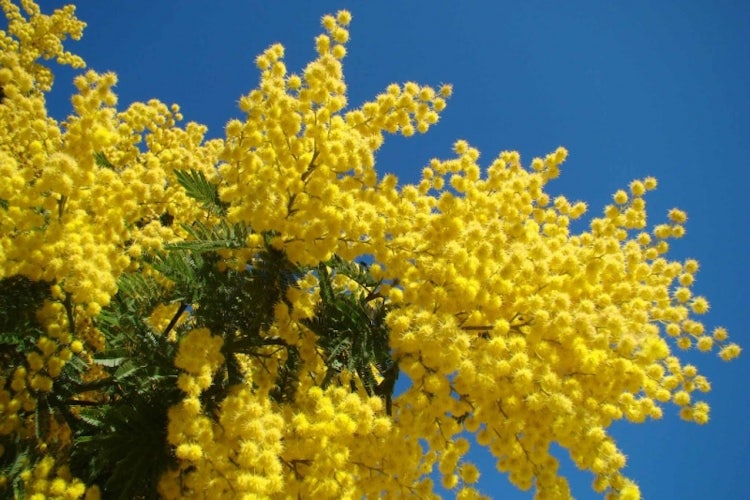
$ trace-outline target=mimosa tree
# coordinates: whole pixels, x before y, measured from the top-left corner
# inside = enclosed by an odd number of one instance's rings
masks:
[[[686,213],[673,208],[664,223],[647,227],[645,195],[658,184],[652,177],[635,180],[582,232],[572,231],[570,222],[586,215],[587,204],[546,194],[545,185],[558,176],[567,152],[562,147],[524,167],[517,152],[506,151],[483,168],[477,149],[458,139],[454,158],[431,160],[417,185],[406,185],[376,169],[375,155],[388,134],[424,133],[437,122],[452,89],[409,83],[388,85],[382,94],[354,109],[349,106],[342,68],[351,16],[346,10],[321,18],[325,32],[314,39],[318,57],[297,74],[286,70],[283,46],[274,44],[256,59],[261,82],[238,101],[245,119],[228,121],[223,139],[205,139],[206,127],[183,119],[179,107],[154,100],[118,107],[115,74],[86,71],[75,78],[74,112],[62,121],[48,115],[45,99],[54,81],[47,60],[84,69],[84,60],[63,48],[64,40],[81,38],[84,27],[71,5],[46,16],[31,0],[0,2],[9,22],[0,37],[0,484],[2,494],[28,498],[166,497],[239,498],[271,497],[350,498],[408,495],[433,497],[433,477],[462,499],[477,498],[478,468],[465,457],[473,440],[497,457],[497,469],[523,490],[534,489],[539,499],[571,496],[549,446],[555,443],[568,451],[575,465],[592,473],[594,490],[618,499],[639,498],[638,486],[622,474],[627,460],[607,430],[614,421],[644,422],[675,406],[682,419],[707,424],[709,381],[678,355],[683,350],[715,351],[727,361],[741,353],[723,328],[706,328],[698,318],[710,309],[707,300],[690,292],[698,262],[669,260],[669,239],[683,237]],[[399,375],[406,389],[394,392]]]

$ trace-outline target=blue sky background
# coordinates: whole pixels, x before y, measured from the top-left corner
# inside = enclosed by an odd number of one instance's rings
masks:
[[[733,339],[750,349],[745,313],[750,309],[747,251],[749,236],[747,196],[750,152],[750,1],[607,1],[325,2],[238,0],[165,2],[138,0],[80,1],[78,13],[89,24],[82,41],[71,46],[93,69],[118,73],[120,106],[152,98],[181,104],[185,118],[209,125],[209,137],[221,136],[228,119],[241,116],[236,100],[258,83],[253,58],[274,41],[284,44],[289,71],[299,71],[314,56],[313,43],[321,15],[347,7],[354,15],[345,70],[351,106],[373,97],[391,82],[453,83],[455,92],[439,124],[424,136],[389,139],[377,156],[380,173],[396,172],[402,181],[413,182],[431,157],[450,157],[451,143],[462,137],[480,149],[485,167],[501,150],[519,150],[526,163],[563,145],[571,152],[562,174],[550,187],[550,192],[589,202],[591,215],[598,215],[615,190],[649,174],[658,177],[659,189],[647,197],[651,224],[663,221],[668,209],[676,205],[688,212],[687,236],[672,245],[674,258],[696,257],[702,265],[694,291],[708,297],[713,309],[705,319],[708,327],[727,326]],[[687,353],[683,357],[695,362],[713,383],[711,422],[704,427],[680,421],[676,408],[667,405],[663,420],[639,425],[621,423],[612,429],[629,460],[626,472],[637,480],[646,499],[750,499],[750,365],[746,355],[727,365],[712,354]],[[494,459],[479,451],[472,453],[484,472],[479,488],[496,499],[531,498],[530,492],[519,492],[494,470]],[[61,71],[48,106],[59,120],[69,113],[72,71]],[[589,488],[591,476],[564,462],[576,498],[597,498]],[[70,2],[41,1],[44,11]]]

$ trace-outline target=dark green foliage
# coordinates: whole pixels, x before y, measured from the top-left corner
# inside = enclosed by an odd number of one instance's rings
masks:
[[[36,311],[49,296],[50,283],[33,281],[23,276],[13,276],[0,280],[0,365],[2,373],[9,375],[8,370],[23,363],[26,353],[31,350],[42,332],[35,315]]]
[[[144,273],[127,274],[120,279],[116,296],[96,319],[96,324],[107,340],[107,348],[93,359],[109,373],[109,379],[87,386],[81,385],[78,390],[97,388],[102,400],[96,405],[86,405],[77,422],[72,465],[73,471],[90,484],[99,484],[106,495],[121,498],[146,497],[155,492],[159,476],[174,459],[166,438],[167,410],[184,396],[175,384],[180,372],[173,364],[180,342],[169,341],[168,334],[174,330],[178,340],[189,328],[206,327],[224,339],[223,352],[226,362],[216,375],[214,384],[201,396],[207,412],[212,413],[223,400],[232,385],[242,382],[236,354],[258,355],[263,348],[270,345],[286,350],[286,359],[279,375],[277,396],[279,401],[290,401],[297,380],[298,352],[277,338],[267,338],[264,334],[272,322],[276,303],[285,299],[286,289],[296,283],[301,271],[281,253],[269,247],[258,254],[244,270],[220,270],[217,264],[220,259],[215,249],[235,247],[246,238],[246,228],[223,224],[212,230],[201,224],[194,224],[192,233],[196,240],[168,247],[165,252],[147,257],[148,264],[171,281],[172,285],[168,290]],[[156,332],[146,319],[158,304],[180,303],[177,313],[164,332]],[[175,326],[181,315],[188,315],[187,325]]]
[[[171,453],[166,438],[167,410],[183,396],[175,384],[179,373],[173,362],[178,345],[168,340],[166,332],[156,332],[146,320],[155,306],[172,299],[172,291],[165,290],[154,280],[140,273],[123,275],[119,281],[119,290],[109,305],[96,319],[96,324],[107,340],[106,349],[95,356],[94,363],[101,365],[109,375],[106,379],[88,384],[78,384],[77,393],[94,389],[99,393],[96,401],[82,400],[71,394],[67,404],[83,408],[73,427],[75,434],[71,465],[73,472],[89,484],[99,484],[106,496],[116,498],[154,498],[159,475],[170,465]],[[178,315],[185,313],[185,307],[179,307]]]
[[[174,389],[166,393],[156,391],[132,394],[114,404],[106,404],[85,410],[81,416],[83,430],[77,437],[72,455],[72,469],[81,473],[81,479],[88,484],[99,484],[106,498],[128,499],[133,498],[157,498],[156,487],[160,476],[173,462],[172,454],[166,438],[168,408],[179,400],[180,393]]]
[[[299,369],[301,364],[301,360],[298,349],[294,346],[288,346],[286,349],[286,360],[279,368],[275,386],[270,392],[270,396],[276,403],[285,403],[293,401],[298,386],[299,378]]]
[[[361,263],[347,261],[335,254],[327,263],[336,273],[346,276],[354,281],[367,290],[376,293],[380,282],[375,279],[369,272],[366,265]]]
[[[49,295],[50,284],[46,282],[35,281],[23,276],[17,275],[0,280],[0,331],[13,331],[30,324],[36,324],[35,313]]]
[[[318,342],[325,352],[328,369],[322,385],[327,386],[338,373],[345,369],[356,374],[368,394],[384,398],[389,415],[393,390],[398,373],[397,365],[392,361],[389,344],[389,333],[385,323],[385,319],[388,309],[378,291],[379,284],[366,270],[364,265],[347,262],[337,256],[326,264],[320,264],[317,270],[321,299],[314,318],[305,321],[305,325],[318,335]],[[341,273],[361,285],[365,291],[356,295],[344,290],[334,290],[329,272],[329,266],[335,272]],[[373,367],[379,371],[382,380],[379,384],[373,372]]]
[[[13,493],[7,498],[23,498],[22,482],[20,475],[23,470],[28,469],[38,458],[28,442],[22,441],[16,436],[1,436],[0,443],[4,449],[4,453],[0,458],[0,474],[8,478],[8,486],[10,491],[0,489],[0,493]]]
[[[108,307],[104,309],[96,319],[96,325],[105,336],[107,342],[105,350],[95,355],[94,362],[104,367],[109,374],[108,384],[99,388],[106,400],[116,402],[126,400],[134,394],[169,393],[179,373],[178,369],[174,367],[173,361],[178,346],[167,338],[166,332],[156,332],[146,320],[157,304],[171,301],[171,291],[166,291],[152,279],[140,274],[124,274],[119,281],[119,290]],[[185,308],[181,306],[178,310],[178,315],[183,313]]]
[[[32,350],[39,333],[38,329],[37,331],[30,335],[17,332],[0,332],[0,363],[3,367],[2,371],[8,376],[11,372],[9,370],[20,363],[25,359],[25,353]]]
[[[222,272],[214,265],[205,268],[200,274],[203,282],[201,300],[193,312],[193,316],[196,326],[206,326],[215,335],[220,335],[224,342],[222,349],[226,362],[215,379],[215,384],[204,396],[216,405],[228,388],[242,381],[241,373],[236,354],[244,354],[257,357],[267,355],[262,352],[266,346],[276,346],[287,351],[284,377],[295,378],[298,354],[279,338],[269,338],[265,333],[273,322],[275,305],[281,301],[286,301],[286,290],[295,285],[301,275],[301,270],[289,261],[284,253],[267,246],[241,271],[230,269]],[[286,387],[281,392],[288,394],[290,389]]]

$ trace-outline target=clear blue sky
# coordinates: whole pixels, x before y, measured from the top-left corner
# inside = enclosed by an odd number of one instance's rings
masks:
[[[323,14],[347,7],[354,15],[345,72],[353,106],[371,98],[391,82],[454,83],[454,95],[440,121],[426,136],[390,139],[378,155],[379,172],[396,172],[404,182],[414,181],[431,156],[448,157],[453,141],[463,137],[482,151],[485,166],[502,150],[517,149],[527,161],[563,145],[571,151],[561,177],[552,184],[551,191],[587,201],[597,216],[613,192],[633,179],[654,174],[660,187],[647,198],[651,223],[661,222],[668,209],[676,205],[688,212],[687,236],[673,244],[674,258],[695,257],[703,264],[695,289],[712,303],[706,326],[727,326],[733,339],[750,349],[744,313],[750,310],[747,255],[749,219],[746,193],[750,182],[750,1],[601,1],[331,2],[284,1],[158,2],[139,0],[80,1],[79,16],[89,23],[82,42],[73,45],[94,70],[118,72],[120,105],[153,98],[180,103],[186,119],[208,124],[210,137],[220,136],[227,119],[240,116],[236,100],[258,83],[253,58],[271,43],[282,42],[290,71],[300,70],[314,55],[313,44]],[[687,354],[713,382],[711,423],[703,427],[681,421],[674,406],[666,406],[663,420],[642,425],[618,424],[613,430],[630,461],[626,472],[638,481],[646,499],[750,499],[750,362],[746,354],[728,365],[712,355]],[[530,498],[531,494],[517,492],[495,469],[489,455],[474,453],[484,473],[479,488],[496,498]],[[62,119],[69,111],[72,72],[60,72],[50,105],[53,115]],[[565,464],[576,498],[596,498],[589,488],[591,477]],[[44,10],[69,2],[41,1]]]

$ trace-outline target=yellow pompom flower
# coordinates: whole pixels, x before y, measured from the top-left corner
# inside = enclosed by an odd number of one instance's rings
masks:
[[[656,188],[658,184],[657,179],[653,177],[646,177],[643,182],[646,189],[650,191],[656,189]]]
[[[460,468],[460,474],[461,478],[465,483],[470,484],[476,483],[480,477],[480,473],[478,469],[474,464],[468,463],[463,463]]]
[[[336,26],[337,21],[335,17],[331,15],[326,15],[321,18],[321,23],[324,28],[329,31],[333,30]]]
[[[679,224],[684,224],[687,220],[687,216],[685,212],[676,208],[674,208],[669,211],[668,216],[670,220],[674,223]]]
[[[175,455],[180,459],[186,460],[195,461],[199,459],[203,456],[203,450],[200,445],[193,443],[185,443],[178,446],[175,451]]]
[[[713,337],[716,341],[721,342],[725,341],[728,337],[728,333],[725,327],[718,327],[713,330]]]
[[[339,10],[336,15],[336,19],[339,24],[343,26],[349,25],[352,19],[352,16],[350,12],[346,10]]]
[[[682,303],[686,302],[691,299],[692,294],[689,288],[684,287],[680,287],[675,291],[674,295],[675,299]]]
[[[683,286],[688,287],[693,284],[694,280],[694,278],[693,274],[689,273],[685,273],[681,275],[680,276],[678,280],[681,286]]]
[[[619,190],[613,195],[613,199],[616,203],[621,205],[627,203],[628,199],[628,197],[627,193],[623,190]]]
[[[344,45],[338,44],[333,47],[332,51],[332,55],[337,59],[342,59],[346,56],[347,52],[347,51]]]
[[[638,180],[631,182],[630,187],[631,194],[634,196],[639,197],[644,195],[646,191],[646,185],[641,181]]]
[[[697,348],[701,351],[706,352],[711,350],[713,346],[713,338],[708,336],[701,336],[698,340],[696,344]]]
[[[693,259],[687,259],[684,264],[684,268],[687,273],[695,274],[698,271],[699,267],[699,262]]]
[[[709,308],[709,304],[707,300],[703,297],[695,297],[692,302],[691,307],[694,313],[699,314],[704,314],[708,312]]]
[[[439,90],[439,94],[444,98],[448,98],[452,95],[453,89],[452,85],[448,84],[442,84]]]
[[[681,337],[677,339],[677,344],[679,348],[685,350],[689,349],[692,345],[692,341],[689,337],[685,336]]]
[[[721,358],[725,361],[729,361],[739,356],[741,352],[741,348],[736,344],[731,344],[722,348],[719,354]]]

